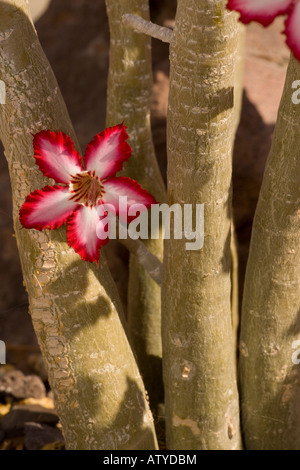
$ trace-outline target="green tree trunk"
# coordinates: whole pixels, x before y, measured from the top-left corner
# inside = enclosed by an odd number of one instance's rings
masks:
[[[186,240],[165,240],[162,316],[163,360],[166,408],[167,445],[169,449],[240,449],[239,411],[234,352],[234,343],[231,319],[231,293],[230,270],[232,144],[234,128],[233,98],[234,68],[238,46],[238,31],[236,16],[225,10],[226,1],[212,0],[178,0],[176,20],[170,51],[171,69],[168,119],[168,204],[178,203],[205,204],[205,235],[203,249],[196,251],[186,251],[185,246]]]
[[[29,16],[27,2],[23,0],[0,2],[0,78],[6,84],[7,92],[6,104],[0,106],[0,137],[4,145],[12,183],[14,223],[26,287],[28,291],[32,320],[49,374],[49,379],[55,395],[56,406],[61,420],[68,449],[156,449],[156,440],[152,418],[145,396],[145,390],[118,314],[120,304],[115,287],[103,257],[98,268],[86,262],[82,262],[77,254],[67,246],[65,228],[53,231],[20,230],[18,211],[28,193],[49,183],[36,166],[33,156],[32,135],[43,128],[65,132],[77,141],[68,114],[49,64],[43,53]]]
[[[293,363],[292,356],[296,351],[293,347],[293,342],[300,339],[300,237],[300,193],[300,106],[292,103],[292,82],[300,78],[300,64],[292,57],[289,66],[270,153],[267,162],[263,181],[254,221],[244,289],[241,330],[240,353],[240,377],[242,397],[242,412],[245,441],[247,449],[278,450],[300,450],[300,366]]]
[[[149,0],[106,0],[110,31],[110,61],[108,83],[107,122],[108,126],[121,122],[128,126],[129,142],[133,149],[132,157],[124,167],[124,174],[136,180],[149,191],[162,203],[165,199],[165,191],[163,182],[156,159],[152,139],[150,120],[150,102],[152,87],[151,39],[143,34],[137,34],[129,27],[122,23],[122,15],[130,12],[149,20]],[[157,404],[163,400],[163,393],[161,359],[162,354],[161,337],[161,289],[150,277],[146,270],[140,265],[135,255],[131,255],[129,272],[128,307],[128,317],[129,331],[146,388],[149,393],[151,406],[154,410]],[[144,241],[147,248],[161,260],[163,256],[163,239]]]

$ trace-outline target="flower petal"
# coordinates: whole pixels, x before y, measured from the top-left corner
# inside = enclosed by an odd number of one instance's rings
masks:
[[[120,216],[121,220],[128,215],[128,211],[132,205],[141,205],[140,211],[142,212],[147,210],[152,204],[156,204],[157,202],[151,194],[140,186],[137,182],[127,177],[113,177],[102,183],[103,184],[105,193],[102,198],[103,204],[110,204],[114,207],[116,214]],[[121,197],[127,196],[126,204],[122,203]],[[136,216],[134,217],[128,217],[128,223],[136,217]]]
[[[102,133],[97,134],[94,138],[88,145],[85,154],[84,159],[87,171],[95,171],[99,178],[104,179],[110,176],[113,176],[122,169],[123,163],[129,159],[131,155],[132,149],[126,141],[128,139],[128,135],[123,124],[121,124],[116,126],[105,129]]]
[[[276,16],[287,13],[292,5],[294,0],[229,0],[227,6],[228,9],[233,10],[240,12],[240,21],[246,24],[254,20],[260,23],[264,26],[267,26],[272,23]]]
[[[40,169],[45,176],[52,178],[58,183],[64,183],[68,184],[70,180],[70,176],[83,171],[80,154],[75,150],[73,142],[69,136],[61,132],[52,132],[48,130],[46,131],[42,131],[36,134],[33,141],[34,151],[34,156]]]
[[[42,230],[47,228],[51,229],[55,229],[66,223],[66,221],[78,206],[78,204],[70,200],[71,195],[68,188],[61,186],[47,186],[42,189],[32,192],[26,199],[20,210],[20,221],[24,228],[34,228],[38,230]]]
[[[99,229],[98,224],[102,223],[94,207],[81,206],[79,210],[75,212],[68,222],[67,237],[69,246],[73,248],[75,252],[79,254],[84,261],[94,262],[98,263],[100,253],[99,251],[101,247],[108,243],[109,239],[107,238],[104,240],[99,238],[97,234],[103,231]]]
[[[286,43],[290,48],[297,59],[300,60],[300,3],[298,2],[293,8],[287,19],[285,23],[285,33],[287,37]]]

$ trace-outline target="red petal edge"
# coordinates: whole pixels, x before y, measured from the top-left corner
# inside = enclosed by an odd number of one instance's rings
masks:
[[[70,204],[70,208],[64,216],[55,218],[51,221],[38,222],[30,223],[29,218],[32,214],[36,206],[41,202],[43,198],[47,197],[47,193],[52,194],[54,191],[61,190],[59,191],[66,190],[66,187],[62,186],[47,186],[39,190],[37,190],[28,195],[25,201],[21,207],[19,213],[19,218],[21,223],[24,228],[31,229],[33,228],[41,231],[45,229],[56,229],[65,224],[74,211],[78,204],[74,203]],[[47,218],[48,213],[45,213]]]
[[[39,167],[40,171],[46,176],[54,179],[58,183],[68,184],[71,175],[84,170],[80,154],[76,151],[72,139],[66,134],[62,132],[53,132],[49,130],[43,130],[34,135],[33,142],[34,156],[36,163]],[[44,139],[54,146],[59,146],[68,154],[61,156],[61,166],[66,168],[60,169],[54,164],[51,163],[43,153],[44,150],[41,145],[40,139]],[[65,160],[63,164],[63,159]]]
[[[113,177],[106,180],[103,184],[105,190],[105,185],[110,183],[120,185],[123,187],[124,192],[118,196],[126,196],[130,199],[132,196],[134,199],[134,195],[127,194],[127,187],[131,191],[136,191],[136,197],[141,196],[147,200],[133,202],[133,204],[138,204],[142,204],[148,209],[153,205],[158,203],[155,198],[136,181],[128,177],[124,177]],[[107,200],[105,194],[103,196],[103,203],[111,204],[115,206],[116,215],[120,215],[119,212],[119,207],[115,203],[113,199],[107,198]],[[132,216],[128,216],[128,212],[129,208],[132,204],[127,206],[127,219],[129,224],[132,221],[137,217]],[[110,189],[108,189],[106,194],[108,195]],[[117,194],[117,190],[115,188],[114,192]]]
[[[98,265],[100,254],[100,249],[104,246],[109,242],[109,238],[102,240],[97,237],[96,230],[95,226],[95,236],[96,244],[92,248],[90,254],[87,249],[87,245],[86,241],[79,238],[86,235],[78,227],[80,223],[80,219],[83,215],[83,210],[92,210],[84,206],[82,206],[72,215],[68,221],[67,234],[68,245],[80,256],[83,261],[94,262]],[[91,235],[90,231],[87,235]]]
[[[228,11],[229,10],[235,11],[240,13],[239,21],[245,24],[249,24],[252,20],[258,22],[265,27],[269,26],[275,19],[278,16],[287,14],[291,8],[294,0],[281,0],[282,6],[278,5],[274,5],[274,1],[269,0],[269,4],[265,5],[265,12],[259,11],[260,7],[264,0],[228,0],[227,7]]]
[[[300,16],[300,1],[294,7],[285,22],[285,28],[284,32],[286,36],[286,42],[288,46],[291,50],[296,59],[300,61],[300,22],[299,24]]]
[[[103,179],[113,176],[118,172],[122,170],[124,162],[128,161],[132,153],[132,149],[126,141],[129,137],[126,131],[127,127],[123,123],[107,128],[95,136],[91,142],[87,146],[84,157],[84,160],[87,170],[95,170],[99,177]],[[96,158],[95,153],[100,153],[102,145],[104,146],[117,130],[121,130],[118,136],[118,142],[115,149],[117,156],[115,159],[106,160],[103,155],[100,157]]]

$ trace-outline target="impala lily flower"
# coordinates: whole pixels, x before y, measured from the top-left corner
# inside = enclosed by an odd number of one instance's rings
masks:
[[[287,38],[286,41],[288,45],[297,59],[300,60],[300,0],[229,0],[227,7],[228,9],[238,11],[241,15],[239,20],[246,24],[254,20],[260,23],[264,26],[267,26],[272,23],[275,18],[280,15],[288,15],[288,16],[285,22],[285,28],[284,32]]]
[[[127,213],[132,204],[140,204],[147,208],[156,203],[155,199],[135,181],[126,177],[115,177],[116,173],[122,169],[123,163],[130,158],[132,149],[126,141],[128,137],[124,124],[105,129],[102,133],[96,135],[88,145],[83,160],[85,165],[84,169],[80,154],[75,150],[74,145],[70,137],[61,132],[42,131],[35,135],[33,140],[34,156],[41,172],[46,176],[55,180],[58,185],[45,187],[30,194],[20,209],[20,221],[24,228],[41,230],[46,229],[55,229],[68,222],[67,237],[68,243],[85,261],[98,262],[100,254],[99,249],[108,242],[108,238],[103,240],[98,237],[96,231],[97,225],[99,230],[99,225],[104,217],[99,217],[97,209],[101,205],[114,208],[115,214],[122,216],[119,212],[119,196],[127,196]],[[103,233],[107,229],[103,225]]]

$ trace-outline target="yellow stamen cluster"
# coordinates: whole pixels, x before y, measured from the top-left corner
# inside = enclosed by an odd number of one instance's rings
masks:
[[[70,191],[73,195],[70,199],[75,202],[77,202],[86,206],[96,206],[98,201],[100,200],[104,193],[104,188],[98,176],[95,175],[95,171],[85,171],[75,175],[71,177],[71,179],[69,187]]]

